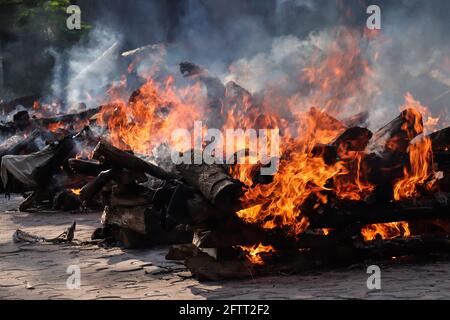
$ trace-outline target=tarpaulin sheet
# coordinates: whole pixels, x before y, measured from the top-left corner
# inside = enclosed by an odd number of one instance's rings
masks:
[[[1,162],[1,178],[5,189],[8,182],[8,173],[15,177],[17,179],[24,184],[30,186],[37,186],[38,183],[35,180],[33,176],[33,170],[38,167],[43,165],[54,155],[54,151],[51,146],[47,146],[46,148],[38,152],[32,154],[26,155],[7,155],[2,157]]]

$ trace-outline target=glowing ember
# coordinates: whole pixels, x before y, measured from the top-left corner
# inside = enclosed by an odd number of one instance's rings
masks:
[[[71,189],[70,191],[74,194],[79,196],[81,191],[81,189]]]
[[[48,124],[47,129],[51,132],[56,132],[61,129],[64,129],[66,125],[65,123],[59,122],[54,122],[56,123],[52,123]]]
[[[378,234],[382,239],[390,239],[398,237],[409,237],[410,235],[409,224],[406,222],[394,222],[391,223],[376,224],[365,226],[361,231],[365,241],[370,241],[375,240]]]
[[[248,247],[244,246],[238,246],[241,250],[245,252],[247,259],[253,264],[262,265],[265,263],[264,262],[261,256],[262,253],[271,253],[275,252],[275,249],[271,246],[265,246],[261,243],[258,245]]]

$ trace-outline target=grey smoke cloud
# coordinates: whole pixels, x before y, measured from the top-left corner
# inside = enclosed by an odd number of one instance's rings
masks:
[[[70,62],[68,79],[75,77],[115,42],[119,40],[119,51],[130,50],[147,44],[170,43],[164,56],[165,66],[160,70],[160,74],[177,73],[176,65],[181,61],[190,60],[204,66],[224,80],[234,80],[255,93],[260,91],[280,76],[295,77],[297,71],[307,64],[314,48],[332,40],[330,31],[334,26],[344,25],[360,30],[364,28],[367,17],[365,10],[372,1],[298,0],[273,0],[257,1],[217,0],[207,1],[197,0],[175,1],[118,1],[80,1],[80,5],[93,27],[90,41],[75,47],[66,53]],[[450,22],[446,14],[450,8],[450,2],[443,0],[408,0],[394,1],[384,0],[376,2],[382,9],[382,37],[386,40],[380,49],[380,58],[373,63],[381,93],[377,100],[371,101],[367,107],[372,114],[372,126],[379,125],[396,114],[406,92],[410,92],[425,105],[429,104],[434,112],[449,110],[450,94],[441,96],[448,88],[449,68],[442,65],[444,57],[449,55],[449,38]],[[76,101],[87,87],[99,94],[105,85],[119,78],[124,71],[124,65],[116,60],[117,56],[79,79],[82,86],[72,86],[68,96]],[[156,58],[150,57],[141,62],[138,71],[146,70]],[[372,57],[375,47],[362,48],[365,54]],[[303,89],[293,86],[284,90],[290,92]],[[54,88],[60,81],[55,77]]]

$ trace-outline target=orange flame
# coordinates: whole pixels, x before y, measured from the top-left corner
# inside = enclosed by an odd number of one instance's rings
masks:
[[[405,96],[405,104],[400,107],[400,111],[407,109],[413,110],[421,115],[415,118],[420,120],[423,116],[424,120],[423,126],[421,123],[416,122],[415,125],[416,132],[420,132],[424,131],[426,133],[431,133],[436,129],[440,119],[440,117],[433,117],[428,107],[424,106],[418,101],[413,97],[411,93],[407,92]]]
[[[406,222],[394,222],[390,223],[375,224],[368,225],[361,229],[361,233],[365,241],[371,241],[376,239],[377,235],[381,236],[383,240],[387,239],[391,239],[402,236],[403,237],[409,237],[410,233],[409,224]]]
[[[394,186],[394,199],[397,200],[419,196],[418,187],[423,186],[429,189],[433,186],[431,185],[425,185],[432,174],[432,160],[433,156],[431,139],[426,137],[421,139],[417,142],[410,145],[408,149],[409,155],[409,166],[404,168],[404,177],[396,182]]]
[[[74,194],[79,196],[81,192],[81,189],[71,189],[70,191]]]
[[[174,130],[180,128],[191,129],[195,120],[202,118],[199,106],[205,105],[204,98],[202,94],[202,87],[198,84],[184,88],[175,88],[172,77],[168,77],[164,85],[159,85],[151,78],[126,102],[118,96],[119,87],[112,88],[110,92],[114,101],[103,108],[98,121],[100,125],[105,125],[109,130],[109,139],[111,143],[120,148],[131,149],[138,153],[149,154],[155,146],[164,142],[171,143],[170,138]],[[179,146],[171,145],[177,149],[183,149]]]
[[[346,29],[337,30],[340,41],[332,42],[328,48],[318,51],[311,61],[311,67],[303,69],[299,78],[311,88],[309,94],[296,94],[285,99],[276,94],[276,88],[269,90],[264,98],[263,104],[269,113],[273,109],[273,105],[286,104],[295,118],[294,124],[285,129],[281,140],[282,154],[278,171],[273,178],[273,182],[265,185],[261,184],[249,188],[242,199],[243,209],[237,212],[238,217],[250,223],[255,223],[266,229],[281,227],[295,234],[303,232],[308,226],[308,221],[301,211],[302,205],[308,200],[315,199],[314,208],[329,201],[327,193],[332,193],[342,199],[360,200],[375,188],[364,179],[365,173],[362,167],[363,152],[342,152],[336,162],[328,165],[322,157],[314,155],[313,150],[316,144],[329,144],[347,128],[329,114],[345,115],[351,112],[359,111],[380,92],[373,83],[373,74],[368,61],[362,57],[360,46],[361,35]],[[251,186],[251,167],[241,165],[237,171],[233,172],[234,177],[245,181],[246,185]],[[279,127],[283,129],[282,122],[278,120]]]
[[[259,245],[251,246],[237,246],[245,253],[248,260],[249,261],[253,264],[260,265],[264,265],[264,261],[262,257],[261,258],[261,254],[266,253],[273,253],[276,251],[275,250],[271,245],[265,246],[261,243]]]

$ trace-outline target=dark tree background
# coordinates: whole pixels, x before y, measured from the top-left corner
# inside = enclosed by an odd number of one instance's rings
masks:
[[[0,0],[0,70],[0,97],[12,92],[16,95],[38,93],[44,91],[49,82],[51,75],[51,71],[55,62],[51,48],[55,51],[60,51],[78,42],[89,27],[83,24],[82,31],[71,31],[66,28],[66,7],[77,1],[61,0],[44,1],[40,0]]]

